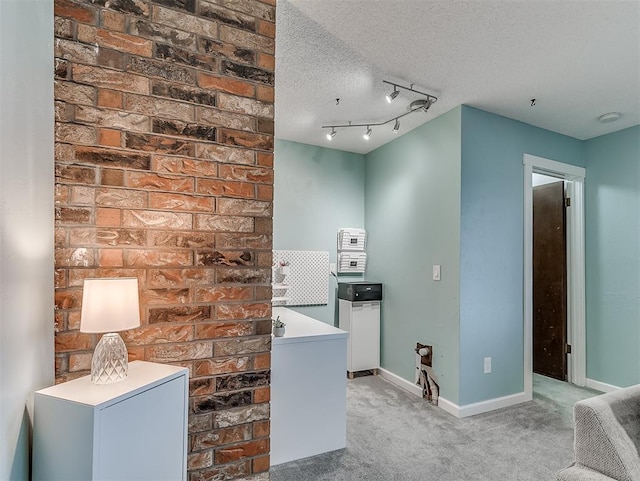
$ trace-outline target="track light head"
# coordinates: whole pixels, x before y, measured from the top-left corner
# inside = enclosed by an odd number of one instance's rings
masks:
[[[333,126],[331,132],[326,134],[326,137],[328,141],[331,141],[335,136],[337,133],[334,127]]]
[[[396,118],[395,123],[393,129],[393,133],[397,133],[399,130],[400,126],[399,119]]]
[[[392,93],[389,94],[385,97],[387,102],[390,103],[399,95],[399,91],[398,91],[396,86],[394,84],[394,89]]]
[[[433,100],[430,98],[427,99],[419,99],[412,102],[411,103],[409,107],[409,110],[414,111],[412,110],[417,110],[422,109],[426,113],[433,103]]]
[[[363,138],[366,140],[369,140],[372,133],[372,129],[368,126],[367,125],[367,130],[365,134],[363,134]]]

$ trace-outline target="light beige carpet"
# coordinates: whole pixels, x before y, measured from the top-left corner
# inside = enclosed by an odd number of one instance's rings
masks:
[[[598,394],[594,391],[578,388],[569,384],[534,375],[534,400],[528,403],[464,419],[458,419],[377,377],[369,376],[348,381],[347,417],[347,449],[272,467],[270,481],[354,481],[358,480],[381,481],[535,481],[552,480],[555,472],[573,461],[573,439],[572,406],[578,400]]]

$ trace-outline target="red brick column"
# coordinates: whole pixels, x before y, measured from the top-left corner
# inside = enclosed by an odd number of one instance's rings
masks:
[[[238,479],[269,479],[270,291],[272,235],[275,0],[249,0],[226,2],[207,0],[55,0],[56,200],[56,375],[58,383],[87,373],[97,336],[81,334],[79,326],[83,279],[87,277],[136,276],[141,284],[142,327],[123,333],[131,358],[187,366],[190,372],[189,480]]]

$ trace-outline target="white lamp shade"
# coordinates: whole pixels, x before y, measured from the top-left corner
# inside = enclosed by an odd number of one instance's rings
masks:
[[[140,323],[138,285],[138,278],[94,278],[84,280],[84,284],[80,328],[80,332],[93,333],[116,332],[138,327]]]

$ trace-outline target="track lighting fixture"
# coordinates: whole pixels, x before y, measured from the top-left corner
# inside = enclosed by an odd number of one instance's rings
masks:
[[[408,87],[384,80],[382,82],[393,86],[393,92],[386,96],[387,102],[392,102],[399,94],[399,89],[403,89],[416,94],[426,97],[426,99],[421,99],[415,100],[410,104],[407,112],[382,122],[354,123],[350,121],[346,124],[323,125],[322,128],[330,128],[331,132],[326,134],[327,140],[331,140],[337,133],[336,129],[343,128],[360,127],[366,127],[366,133],[362,135],[365,140],[369,140],[371,136],[373,126],[380,126],[388,124],[395,120],[392,131],[396,134],[400,128],[399,119],[417,111],[427,112],[431,105],[437,101],[437,97],[414,89],[412,84]]]
[[[389,94],[385,97],[387,102],[390,103],[399,95],[399,91],[397,90],[397,86],[394,85],[394,89],[393,92]]]

